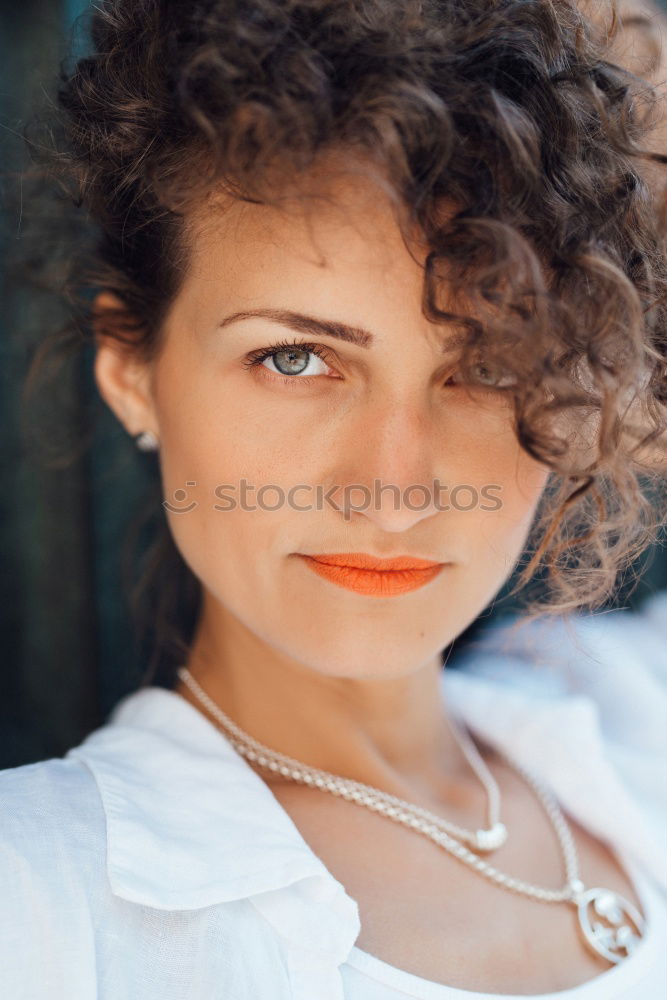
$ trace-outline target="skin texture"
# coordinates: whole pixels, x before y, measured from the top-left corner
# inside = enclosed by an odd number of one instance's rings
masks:
[[[204,604],[188,666],[219,705],[258,740],[306,762],[405,795],[466,796],[470,770],[453,738],[439,695],[440,651],[471,623],[501,587],[521,553],[549,470],[521,450],[512,429],[508,398],[498,391],[468,394],[461,385],[445,383],[455,371],[455,356],[441,352],[453,329],[433,326],[420,312],[422,272],[402,240],[389,203],[375,184],[330,169],[312,177],[330,199],[309,204],[308,218],[294,203],[285,210],[238,203],[209,209],[191,220],[192,254],[187,278],[167,317],[162,351],[152,366],[140,368],[111,343],[99,342],[95,372],[101,393],[132,433],[150,428],[159,439],[164,498],[177,510],[166,511],[177,546],[203,586]],[[468,489],[450,509],[395,507],[390,491],[364,510],[310,509],[215,510],[215,487],[244,479],[254,485],[322,484],[341,504],[344,485],[395,484],[402,492],[415,484],[475,487],[481,499],[471,510]],[[312,573],[294,553],[364,552],[382,557],[409,555],[450,563],[439,576],[417,590],[389,597],[356,594]],[[248,319],[218,329],[224,316],[260,307],[289,309],[365,327],[375,338],[370,348],[294,332],[267,319]],[[291,338],[327,346],[327,362],[308,354],[310,382],[297,375],[279,376],[270,364],[244,369],[248,353]],[[424,505],[420,490],[407,496],[413,507]],[[485,502],[481,490],[490,484],[497,487]],[[267,505],[277,504],[275,491],[268,492]],[[296,495],[303,507],[313,493]]]

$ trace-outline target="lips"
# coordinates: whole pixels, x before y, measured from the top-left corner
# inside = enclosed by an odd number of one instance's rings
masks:
[[[365,553],[341,553],[339,554],[316,554],[308,557],[326,565],[339,566],[344,566],[367,570],[386,571],[420,570],[429,569],[443,564],[439,562],[414,557],[404,556],[396,557],[389,559],[384,559],[372,556]]]
[[[341,587],[370,596],[393,596],[419,588],[434,579],[446,564],[408,556],[389,559],[381,559],[362,553],[345,554],[326,554],[314,556],[301,556],[305,563],[315,573]]]

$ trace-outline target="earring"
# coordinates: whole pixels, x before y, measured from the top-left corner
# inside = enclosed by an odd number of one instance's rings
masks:
[[[158,439],[151,431],[147,430],[135,435],[134,440],[137,447],[143,451],[154,451],[158,449],[159,445]]]

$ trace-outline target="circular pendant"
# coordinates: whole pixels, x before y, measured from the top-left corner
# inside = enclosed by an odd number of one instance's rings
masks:
[[[614,891],[597,887],[579,892],[572,901],[577,905],[579,924],[585,941],[591,950],[613,963],[619,963],[631,955],[644,935],[645,923],[641,915],[632,903]]]

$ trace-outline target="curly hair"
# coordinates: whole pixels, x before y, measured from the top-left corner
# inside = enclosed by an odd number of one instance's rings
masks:
[[[658,92],[646,77],[615,64],[610,49],[623,24],[612,2],[603,22],[594,23],[570,0],[177,0],[100,0],[90,13],[90,52],[60,73],[57,98],[49,112],[45,140],[28,139],[40,179],[53,178],[80,219],[60,282],[68,303],[70,320],[36,349],[27,385],[33,385],[46,353],[90,345],[94,323],[127,342],[146,361],[158,355],[164,320],[188,270],[189,212],[217,193],[277,207],[326,152],[362,164],[391,197],[405,239],[419,231],[427,248],[421,310],[430,321],[458,326],[468,335],[459,362],[467,384],[474,387],[489,365],[512,375],[512,418],[520,447],[551,469],[514,592],[526,594],[539,569],[547,569],[542,595],[526,602],[524,619],[598,606],[613,594],[619,576],[648,547],[665,521],[661,475],[641,455],[667,428],[667,277],[662,169],[667,157],[646,146],[657,122]],[[178,656],[186,648],[200,597],[197,581],[184,563],[162,518],[133,597],[156,629],[156,656]],[[125,307],[112,316],[93,312],[91,291],[104,288],[116,293]]]

